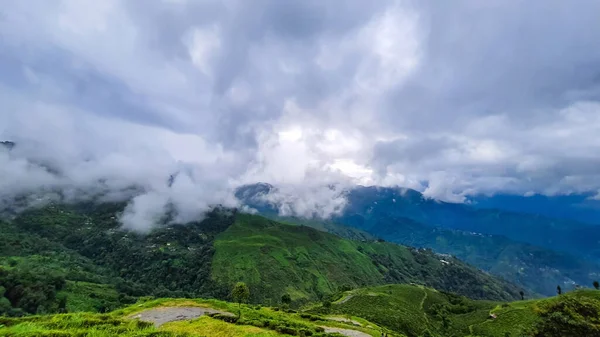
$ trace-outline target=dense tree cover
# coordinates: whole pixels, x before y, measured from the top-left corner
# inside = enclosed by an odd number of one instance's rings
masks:
[[[555,293],[556,284],[568,278],[580,284],[591,284],[593,275],[600,267],[596,264],[568,254],[513,241],[505,237],[493,235],[486,235],[431,226],[410,219],[378,214],[364,221],[369,221],[372,226],[368,229],[372,234],[380,236],[389,241],[412,246],[430,248],[437,252],[453,255],[466,262],[532,290],[536,293],[550,296]],[[356,213],[354,218],[361,218]]]
[[[46,268],[36,269],[21,268],[18,266],[9,269],[0,267],[0,291],[2,291],[2,296],[9,301],[10,307],[6,307],[6,301],[2,301],[4,305],[0,304],[0,309],[2,306],[4,310],[1,314],[19,315],[23,311],[27,313],[40,313],[55,312],[66,309],[66,302],[62,299],[55,301],[57,293],[65,286],[66,281],[63,273]]]
[[[137,287],[119,283],[120,288],[135,295],[147,294],[152,292],[159,296],[182,296],[198,294],[208,295],[218,292],[210,281],[210,265],[214,251],[212,245],[213,237],[232,223],[234,215],[226,212],[216,211],[207,214],[206,219],[201,222],[182,225],[167,225],[157,228],[146,234],[122,230],[117,220],[118,213],[122,210],[123,204],[81,204],[71,208],[54,206],[38,210],[27,212],[16,219],[17,226],[51,239],[116,273],[118,277],[138,283]]]
[[[552,337],[575,336],[597,337],[600,336],[600,302],[597,298],[561,296],[559,300],[548,303],[540,307],[540,315],[543,319],[535,325],[533,337]]]
[[[53,205],[40,209],[26,211],[10,222],[0,222],[3,238],[0,243],[0,282],[13,309],[10,314],[64,311],[65,298],[56,295],[62,291],[68,302],[81,301],[82,294],[68,295],[74,289],[80,291],[86,287],[85,293],[94,297],[96,311],[110,310],[122,304],[131,303],[135,297],[148,295],[177,297],[202,295],[226,297],[227,291],[225,286],[221,287],[210,281],[210,265],[213,253],[212,242],[216,234],[230,225],[235,214],[218,210],[208,214],[203,222],[184,225],[161,226],[147,235],[121,230],[116,218],[125,205],[119,204],[93,204],[89,203],[72,206]],[[82,310],[89,310],[89,304],[69,305],[69,307]],[[85,287],[75,286],[75,281],[90,284]],[[0,306],[4,308],[7,302],[1,300]],[[88,289],[96,287],[96,291]]]

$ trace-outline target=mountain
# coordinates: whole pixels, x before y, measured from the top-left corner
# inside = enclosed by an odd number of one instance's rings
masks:
[[[16,144],[14,142],[8,141],[0,141],[0,148],[3,147],[9,150],[9,151],[13,149]]]
[[[186,224],[161,225],[145,234],[122,230],[117,218],[126,205],[121,203],[82,203],[74,205],[53,204],[42,208],[28,210],[0,223],[3,238],[0,242],[0,286],[5,299],[4,312],[13,315],[65,311],[106,311],[131,302],[137,297],[146,295],[180,297],[204,296],[225,299],[235,282],[244,281],[250,286],[253,303],[277,303],[283,294],[289,294],[295,303],[310,302],[344,289],[392,283],[417,283],[479,299],[507,300],[517,298],[520,288],[482,272],[454,258],[441,256],[430,251],[414,249],[387,242],[349,240],[302,225],[281,223],[258,216],[238,213],[234,210],[218,208],[207,214],[203,221]],[[91,296],[93,301],[82,300]]]
[[[555,294],[557,284],[566,289],[573,289],[577,284],[592,285],[593,281],[600,278],[600,269],[598,265],[566,253],[559,252],[514,241],[502,236],[481,234],[430,226],[405,218],[382,217],[377,219],[375,225],[369,230],[374,234],[389,241],[416,247],[423,247],[432,249],[437,252],[453,255],[462,260],[520,285],[537,293],[549,296]]]
[[[509,212],[492,209],[478,209],[465,204],[448,203],[424,197],[421,193],[408,189],[369,187],[357,187],[348,192],[348,205],[344,212],[344,216],[354,214],[368,214],[372,212],[389,216],[408,218],[423,223],[438,227],[486,234],[501,235],[513,240],[553,250],[561,251],[600,262],[600,231],[598,227],[570,220],[557,219],[529,214]],[[354,226],[368,231],[368,223],[353,222]]]
[[[526,214],[477,209],[467,205],[445,203],[426,198],[419,192],[409,189],[366,187],[358,187],[347,192],[348,204],[342,213],[331,220],[344,228],[353,227],[367,232],[374,236],[405,245],[432,249],[440,253],[453,255],[466,262],[532,290],[537,293],[549,296],[555,293],[556,285],[561,285],[567,289],[574,288],[576,284],[590,285],[593,281],[600,278],[600,267],[594,259],[586,259],[592,249],[590,243],[596,235],[594,227],[566,220],[557,220]],[[271,217],[277,217],[276,206],[265,201],[264,195],[273,192],[274,187],[267,184],[248,185],[239,190],[237,196],[246,204]],[[532,233],[536,231],[563,242],[562,246],[583,254],[568,253],[552,245],[536,245],[529,242],[523,233]],[[559,234],[567,232],[571,222],[574,227],[591,231],[587,238],[589,250],[585,251],[576,247],[580,238],[564,235],[565,239]],[[543,241],[536,238],[532,242]]]
[[[499,194],[491,196],[478,195],[467,198],[473,207],[484,209],[496,209],[513,212],[525,213],[554,218],[575,220],[584,223],[595,225],[600,225],[600,200],[596,199],[594,194],[588,193],[584,194],[577,194],[553,196],[546,196],[537,194],[530,196]]]

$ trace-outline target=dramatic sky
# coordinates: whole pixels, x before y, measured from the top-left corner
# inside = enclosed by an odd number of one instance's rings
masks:
[[[333,183],[412,187],[441,200],[462,202],[466,196],[481,193],[547,194],[598,193],[600,184],[600,1],[486,1],[232,0],[147,0],[143,1],[21,0],[1,2],[0,11],[0,137],[20,143],[11,154],[0,154],[0,188],[5,195],[36,188],[63,188],[74,193],[87,193],[101,181],[103,190],[115,192],[135,182],[146,190],[131,206],[132,224],[155,216],[168,200],[177,202],[183,215],[216,202],[228,203],[231,187],[258,180],[289,187],[297,200],[328,199],[315,187]],[[54,167],[59,174],[52,174],[34,164],[42,162]],[[170,189],[165,181],[174,171],[179,173]]]

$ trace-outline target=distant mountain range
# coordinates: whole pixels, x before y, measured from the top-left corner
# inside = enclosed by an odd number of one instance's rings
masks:
[[[506,211],[531,214],[553,218],[568,219],[594,225],[600,225],[600,199],[597,199],[595,194],[589,193],[578,194],[547,196],[537,194],[529,196],[501,194],[490,196],[485,196],[481,195],[470,197],[468,200],[473,207],[484,209],[500,209]]]

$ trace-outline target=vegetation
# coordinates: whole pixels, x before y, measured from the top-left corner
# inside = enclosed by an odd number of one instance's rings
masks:
[[[344,288],[352,289],[372,285],[391,283],[416,283],[477,298],[508,300],[518,298],[518,289],[510,284],[492,277],[462,263],[457,259],[437,255],[430,251],[411,249],[391,243],[349,241],[305,226],[289,226],[254,215],[238,214],[234,224],[216,237],[212,274],[213,280],[220,284],[232,285],[239,281],[245,282],[251,289],[253,303],[277,303],[283,294],[288,294],[297,305],[315,300],[319,300]]]
[[[439,253],[449,254],[477,267],[531,290],[533,294],[554,295],[556,285],[561,284],[565,289],[574,288],[574,284],[591,284],[595,273],[600,267],[597,262],[600,255],[597,243],[600,238],[596,228],[571,221],[545,218],[528,214],[513,213],[487,209],[478,209],[462,204],[450,204],[425,198],[421,193],[408,189],[369,187],[358,187],[348,192],[348,204],[343,213],[334,220],[338,225],[294,218],[285,218],[286,222],[306,225],[341,236],[357,240],[374,240],[362,231],[385,240],[413,247],[429,248]],[[269,217],[279,219],[276,208],[260,197],[274,188],[266,184],[246,185],[239,189],[237,195],[243,202]]]
[[[345,224],[359,226],[372,234],[389,241],[411,246],[429,248],[437,252],[452,255],[466,262],[531,290],[535,293],[549,296],[553,295],[557,284],[573,288],[569,283],[591,284],[594,273],[600,268],[598,264],[569,254],[512,240],[504,236],[485,234],[484,229],[468,231],[436,226],[400,216],[395,216],[388,203],[398,205],[390,201],[377,200],[377,205],[365,206],[365,210],[353,209],[358,213],[348,213],[338,220]]]
[[[494,337],[519,336],[600,336],[600,293],[588,290],[580,290],[566,293],[559,297],[513,302],[478,301],[428,288],[405,285],[388,285],[355,290],[343,293],[329,308],[321,306],[310,309],[314,313],[361,317],[390,329],[401,332],[409,336],[485,336]]]
[[[242,282],[237,282],[232,291],[232,297],[234,301],[238,303],[238,307],[240,308],[239,313],[239,317],[241,317],[241,303],[245,303],[249,300],[250,294],[250,292],[246,284]]]
[[[382,330],[393,336],[402,336],[363,319],[365,327],[357,327],[346,323],[328,320],[324,316],[277,311],[270,308],[242,305],[243,318],[220,315],[202,316],[195,319],[169,322],[156,328],[150,323],[138,321],[134,318],[137,313],[157,307],[208,307],[230,312],[238,310],[238,304],[229,303],[215,300],[190,299],[164,299],[141,301],[134,305],[106,314],[83,313],[33,316],[21,318],[0,318],[0,336],[136,336],[171,337],[211,336],[218,337],[257,337],[290,336],[337,337],[341,335],[325,332],[325,327],[352,329],[377,337]]]
[[[230,300],[230,290],[238,282],[245,282],[251,291],[250,302],[275,305],[285,293],[290,296],[289,306],[297,307],[307,302],[320,300],[340,290],[391,283],[417,283],[475,298],[502,299],[509,300],[517,297],[518,289],[507,283],[489,276],[452,258],[439,256],[430,251],[412,249],[394,244],[367,240],[347,240],[300,224],[287,225],[257,216],[238,214],[233,210],[217,209],[207,215],[203,221],[182,225],[174,224],[160,226],[145,234],[122,230],[117,219],[125,204],[116,203],[83,203],[74,205],[54,204],[16,214],[8,221],[0,221],[3,239],[0,243],[0,286],[4,288],[0,302],[1,313],[12,316],[33,314],[87,311],[103,313],[131,303],[141,296],[172,297],[210,297]]]

